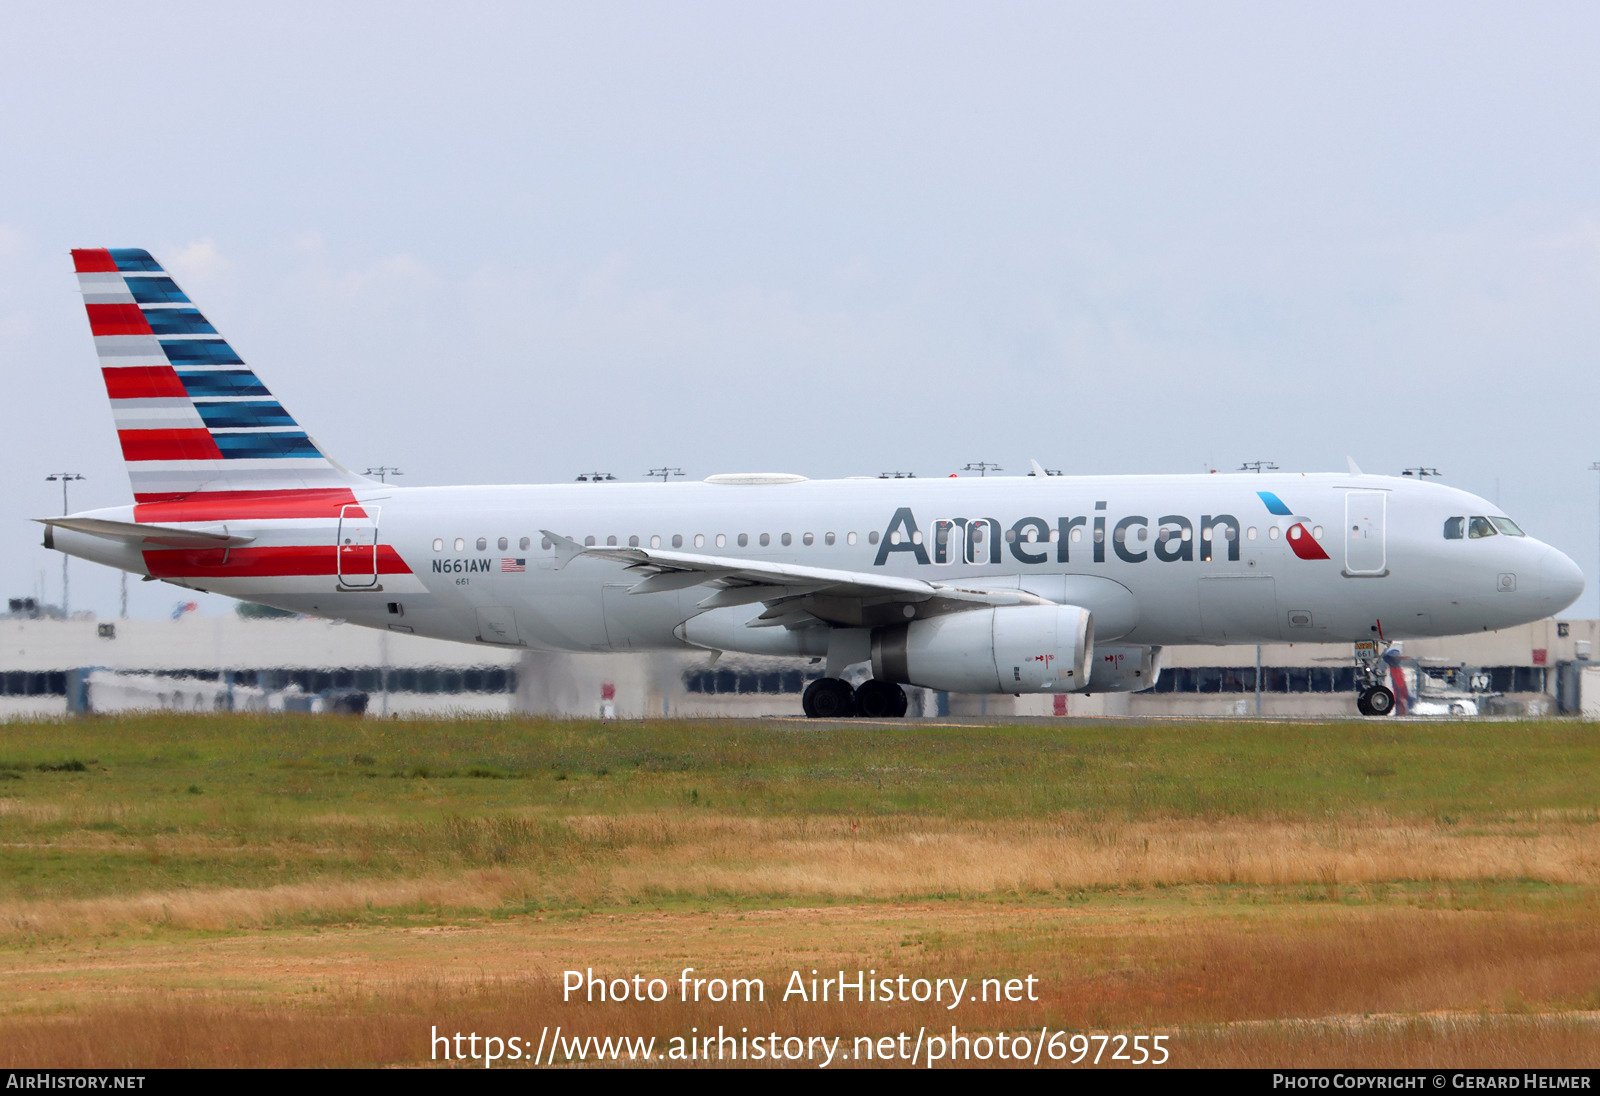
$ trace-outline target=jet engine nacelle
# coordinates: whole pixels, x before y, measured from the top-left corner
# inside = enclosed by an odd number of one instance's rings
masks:
[[[1161,668],[1161,646],[1132,647],[1103,645],[1095,647],[1089,669],[1090,679],[1088,690],[1092,692],[1137,692],[1153,687],[1158,680]]]
[[[978,693],[1066,692],[1083,690],[1090,682],[1088,667],[1093,647],[1092,614],[1079,606],[1017,606],[961,611],[872,632],[872,669],[876,678],[941,690]]]

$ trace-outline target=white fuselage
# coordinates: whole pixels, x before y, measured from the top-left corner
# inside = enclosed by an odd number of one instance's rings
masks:
[[[1344,641],[1477,632],[1539,619],[1564,609],[1582,591],[1582,577],[1570,558],[1530,536],[1445,537],[1447,518],[1499,514],[1498,507],[1463,491],[1411,479],[1347,474],[1215,475],[804,481],[784,483],[620,483],[432,488],[356,487],[364,521],[329,516],[195,522],[193,527],[250,535],[249,547],[186,552],[184,566],[172,564],[174,549],[137,547],[57,529],[54,547],[129,570],[305,613],[453,640],[571,651],[616,651],[701,646],[775,653],[820,654],[814,641],[788,639],[793,629],[743,627],[763,609],[760,603],[710,610],[725,617],[716,628],[686,629],[714,589],[701,585],[630,594],[642,576],[620,561],[583,555],[565,560],[545,529],[583,545],[672,549],[722,557],[1021,591],[1093,610],[1096,641],[1141,645]],[[842,608],[832,627],[875,627],[871,604]],[[78,516],[132,522],[133,506]]]

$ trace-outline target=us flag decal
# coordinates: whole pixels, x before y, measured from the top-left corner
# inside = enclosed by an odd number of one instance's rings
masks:
[[[525,558],[502,558],[500,567],[501,573],[518,573],[525,572],[526,568],[525,563]]]

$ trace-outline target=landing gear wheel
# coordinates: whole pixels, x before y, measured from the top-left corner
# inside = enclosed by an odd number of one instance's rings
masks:
[[[1369,700],[1371,692],[1370,688],[1360,690],[1357,700],[1357,705],[1359,713],[1364,716],[1369,716],[1374,714],[1369,705]]]
[[[824,677],[812,682],[803,693],[802,702],[804,712],[807,717],[832,719],[852,717],[856,712],[855,692],[849,684],[843,680]]]
[[[905,714],[908,704],[904,691],[898,684],[880,679],[871,679],[861,684],[855,691],[855,708],[858,715],[871,718],[898,718]]]
[[[1384,686],[1377,686],[1368,693],[1367,700],[1368,713],[1375,716],[1388,716],[1394,711],[1395,699],[1393,692]]]

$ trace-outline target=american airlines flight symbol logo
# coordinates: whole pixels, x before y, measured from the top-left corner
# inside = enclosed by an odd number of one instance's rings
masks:
[[[1258,496],[1272,515],[1291,519],[1285,533],[1289,546],[1298,558],[1305,560],[1326,560],[1330,558],[1327,553],[1313,536],[1306,523],[1309,519],[1294,515],[1290,509],[1275,493],[1268,491],[1257,491]]]

